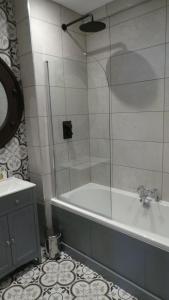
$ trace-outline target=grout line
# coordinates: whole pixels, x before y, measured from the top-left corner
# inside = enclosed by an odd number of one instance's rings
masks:
[[[93,57],[90,58],[94,59],[91,61],[81,60],[77,58],[75,58],[63,56],[63,50],[62,52],[62,56],[54,55],[48,53],[37,51],[33,49],[26,52],[22,54],[20,54],[20,58],[21,58],[30,54],[34,55],[35,54],[40,54],[40,55],[59,59],[66,60],[79,63],[86,65],[98,62],[103,61],[109,58],[112,59],[116,57],[127,55],[131,55],[138,52],[143,51],[147,49],[151,49],[157,47],[164,46],[167,44],[169,44],[169,42],[165,43],[165,40],[164,42],[152,45],[145,47],[137,48],[126,51],[119,54],[114,54],[110,56],[106,56],[102,58],[102,57],[98,59],[96,61],[94,56],[97,56],[97,54],[93,54]],[[91,54],[90,53],[86,54],[90,57]],[[94,49],[92,52],[95,51]],[[63,42],[61,43],[63,44]],[[62,46],[63,49],[63,45]],[[112,51],[112,48],[111,49]]]
[[[148,110],[144,111],[123,111],[111,112],[111,115],[122,114],[138,114],[153,113],[162,113],[165,111],[161,110]],[[101,115],[106,116],[104,115],[109,115],[109,113],[107,112],[103,113],[97,112],[89,112],[89,116],[92,115]],[[86,115],[84,114],[70,114],[73,115]],[[165,112],[167,112],[166,110]]]
[[[164,136],[165,128],[165,106],[166,90],[166,82],[164,79],[164,94],[163,111],[163,136],[162,153],[162,174],[161,191],[162,196],[163,194],[163,187],[164,183],[163,181],[164,165],[164,152],[165,134]],[[164,78],[166,75],[166,67],[167,67],[166,63],[167,55],[166,57],[167,53],[167,41],[166,43],[167,39],[167,14],[169,6],[168,8],[167,4],[167,0],[166,1],[166,8],[165,6],[166,10],[165,13],[166,17],[165,22],[165,50],[164,71]]]
[[[105,70],[105,73],[108,85],[109,93],[109,147],[110,165],[110,180],[109,185],[110,183],[110,189],[113,185],[113,172],[111,166],[113,162],[113,156],[112,143],[111,139],[112,133],[112,119],[111,115],[112,109],[111,86],[110,88],[111,76],[111,63],[110,66],[110,77],[108,76],[107,75]],[[108,27],[109,45],[108,44],[109,52],[109,61],[111,61],[111,39],[110,22],[110,18],[108,17]],[[105,5],[106,15],[108,14],[107,7]],[[110,195],[110,200],[112,200],[112,194],[111,192]],[[112,210],[112,201],[111,202],[111,212]],[[90,115],[89,113],[89,117],[90,119]]]
[[[160,174],[163,174],[162,170],[157,170],[149,169],[138,167],[128,165],[122,164],[118,163],[120,164],[116,163],[113,163],[112,165],[117,167],[121,167],[133,169],[147,171]]]
[[[139,52],[149,49],[155,48],[156,47],[165,46],[165,40],[164,42],[152,45],[146,47],[136,48],[131,49],[127,51],[126,50],[118,54],[115,54],[117,53],[111,55],[111,60],[116,57],[127,55],[131,55],[136,53]],[[89,60],[87,63],[87,64],[94,63],[94,59],[93,61],[92,59],[98,55],[100,55],[94,52],[97,50],[92,50],[90,54],[89,52],[88,54],[91,59],[91,61]],[[102,58],[101,56],[99,59],[99,61],[101,61],[105,60],[109,58],[110,57],[106,56]],[[120,46],[119,47],[120,49]],[[111,49],[112,51],[112,48]],[[92,54],[93,53],[95,54]],[[91,56],[92,55],[94,56]]]
[[[134,139],[136,140],[131,139],[127,139],[119,138],[120,139],[116,138],[111,138],[112,141],[117,141],[132,142],[136,142],[151,143],[155,143],[162,144],[163,142],[163,141],[147,140],[138,140]],[[108,136],[107,138],[105,137],[95,137],[91,136],[90,139],[103,140],[109,140]],[[168,144],[169,142],[165,142]]]
[[[62,21],[60,17],[60,24],[57,24],[53,22],[50,22],[41,18],[39,18],[32,16],[27,15],[20,19],[21,20],[16,21],[16,24],[18,24],[24,21],[24,20],[28,18],[29,20],[31,19],[35,19],[45,23],[59,27],[61,30]],[[155,9],[153,9],[149,11],[139,15],[132,18],[130,18],[115,24],[109,27],[111,28],[120,24],[127,22],[131,20],[136,19],[145,15],[149,14],[166,7],[162,5],[161,6]],[[77,30],[78,31],[74,30],[71,29],[72,32],[76,33],[85,37],[86,35]],[[112,15],[108,15],[108,13],[103,19],[109,18],[113,17],[113,13]],[[115,13],[118,14],[122,13],[127,10],[123,10],[120,12]],[[104,5],[106,6],[106,10],[108,9],[108,5]],[[133,7],[129,7],[129,9],[133,9]],[[141,3],[141,5],[143,5],[146,3]]]
[[[84,142],[88,142],[89,140],[89,136],[88,138],[78,139],[67,141],[63,141],[65,140],[55,143],[54,146],[56,146],[62,144],[68,144],[75,143]]]
[[[135,85],[139,84],[144,83],[155,81],[166,80],[164,79],[169,79],[169,75],[168,77],[162,77],[150,79],[143,80],[137,81],[128,82],[118,83],[110,84],[110,86],[104,85],[103,86],[89,87],[89,91],[90,90],[105,88],[109,88],[109,87],[111,88],[120,86],[131,85]]]
[[[91,166],[91,147],[90,134],[90,130],[91,126],[90,126],[89,109],[89,101],[88,84],[88,70],[87,59],[87,55],[86,55],[85,59],[86,69],[86,77],[85,75],[86,83],[87,90],[86,92],[87,96],[86,94],[87,105],[88,111],[87,118],[88,116],[88,129],[87,127],[88,133],[88,139],[89,145],[88,143],[89,156],[90,166]],[[87,32],[85,35],[85,50],[87,54],[87,34]],[[90,167],[89,172],[89,179],[91,183],[92,181],[92,174],[91,167]]]
[[[131,85],[136,85],[140,83],[145,83],[155,81],[163,80],[166,78],[164,77],[157,77],[159,78],[155,78],[143,80],[130,82],[128,82],[113,84],[110,86],[115,87],[113,86],[117,87],[115,86]]]
[[[67,115],[67,100],[65,88],[65,63],[63,60],[63,71],[64,87],[64,92],[65,108],[65,118],[66,120],[68,116]],[[72,189],[71,182],[71,172],[70,168],[67,168],[68,172],[69,181],[68,186],[70,191]],[[64,144],[68,145],[67,146],[67,156],[69,162],[70,160],[70,155],[71,157],[70,151],[70,147],[68,147],[69,144],[66,140]],[[62,53],[62,57],[64,52],[63,45],[63,31],[61,31],[61,39]],[[62,16],[61,15],[61,8],[60,11],[60,20]],[[56,167],[55,165],[55,169],[56,171]],[[59,197],[59,193],[57,196]]]
[[[44,52],[37,51],[32,48],[32,49],[24,53],[19,55],[20,58],[23,58],[24,56],[33,55],[31,56],[38,54],[44,57],[45,55],[47,59],[48,57],[49,59],[49,57],[58,59],[62,60],[66,60],[74,62],[80,63],[84,65],[86,65],[86,63],[85,59],[83,60],[81,60],[77,58],[75,58],[63,56],[63,53],[62,56],[55,55]]]
[[[137,19],[141,18],[147,15],[153,14],[158,11],[163,10],[165,9],[165,5],[160,7],[159,7],[155,9],[153,9],[149,11],[134,17],[132,17],[130,18],[117,23],[110,26],[110,28],[117,26],[118,26],[127,22]],[[114,17],[110,15],[110,17],[109,15],[110,19]],[[131,7],[130,7],[129,10],[133,8]],[[122,14],[124,12],[123,10]]]
[[[161,145],[163,142],[152,141],[148,141],[136,140],[129,140],[115,139],[112,138],[111,140],[115,142],[130,143],[142,143],[146,144],[147,143],[155,145],[154,144],[160,145],[159,144]],[[168,145],[169,143],[169,142],[167,143]]]
[[[132,7],[132,6],[121,10],[111,14],[110,15],[108,14],[109,4],[103,5],[102,8],[104,5],[106,12],[106,16],[104,16],[98,19],[101,20],[102,20],[102,21],[106,19],[110,18],[110,19],[119,14],[119,15],[124,13],[125,12],[130,10],[133,9],[137,8],[137,6],[141,6],[145,5],[148,2],[152,3],[151,2],[153,1],[145,1],[141,3],[136,6]],[[121,24],[129,21],[135,19],[142,17],[145,15],[146,15],[156,12],[158,10],[165,8],[165,5],[162,5],[154,9],[153,8],[146,12],[144,12],[133,17],[129,17],[122,21],[116,23],[109,27],[111,28],[115,26],[117,26]]]
[[[36,20],[41,22],[46,23],[49,25],[56,27],[62,31],[62,27],[60,26],[62,26],[62,22],[59,23],[61,24],[57,24],[53,22],[50,22],[46,20],[32,16],[31,15],[29,19],[31,22],[31,19]],[[69,31],[79,35],[83,37],[85,37],[85,33],[84,35],[80,30],[78,31],[70,29],[69,30]],[[61,12],[60,13],[61,15]]]
[[[165,46],[166,42],[165,44],[165,40],[164,42],[153,45],[148,46],[146,47],[131,49],[128,51],[122,52],[124,53],[116,54],[112,55],[111,58],[112,60],[112,58],[126,55],[131,55],[145,50],[155,48],[162,46]]]
[[[52,85],[49,87],[54,88],[60,88],[65,89],[63,88],[67,89],[82,90],[84,91],[84,89],[87,93],[87,88],[79,87],[81,88],[77,87],[66,87],[68,86],[65,87],[62,85],[63,86],[59,85]],[[47,85],[41,84],[35,84],[37,85],[33,85],[23,86],[23,89],[27,89],[33,87],[45,87],[46,89]]]

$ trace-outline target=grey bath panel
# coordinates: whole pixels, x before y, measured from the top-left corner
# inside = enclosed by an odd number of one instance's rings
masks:
[[[91,250],[90,233],[91,223],[89,220],[82,218],[79,216],[53,206],[53,220],[54,228],[55,232],[59,232],[58,231],[62,233],[62,239],[65,243],[87,255],[91,256]]]
[[[67,252],[68,251],[78,259],[81,260],[98,272],[104,275],[106,279],[112,281],[120,286],[127,291],[136,296],[140,300],[169,300],[169,253],[152,246],[114,230],[62,209],[53,206],[53,217],[55,232],[61,231],[63,235],[62,240]]]
[[[121,276],[125,277],[135,283],[141,287],[144,287],[144,244],[135,239],[132,238],[111,229],[102,226],[96,223],[94,223],[92,227],[91,236],[92,254],[92,258],[121,275]]]
[[[145,264],[145,289],[149,291],[153,291],[154,294],[160,297],[165,300],[169,300],[169,253],[148,245],[146,245]]]
[[[160,296],[160,298],[155,296],[132,282],[121,276],[115,272],[106,267],[95,260],[83,254],[75,249],[71,248],[68,245],[64,244],[63,245],[65,252],[72,256],[75,259],[85,264],[90,268],[98,273],[102,274],[106,280],[112,281],[115,284],[119,286],[126,291],[127,291],[134,296],[140,300],[162,300]]]

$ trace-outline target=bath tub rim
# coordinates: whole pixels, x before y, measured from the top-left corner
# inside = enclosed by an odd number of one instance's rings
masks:
[[[99,224],[119,232],[128,236],[136,239],[146,243],[150,245],[165,251],[169,253],[169,238],[165,237],[161,237],[157,234],[152,233],[142,229],[135,228],[129,225],[107,218],[103,216],[87,210],[74,205],[69,203],[67,203],[54,197],[52,198],[51,199],[51,205],[53,205],[60,208],[70,212],[78,215],[85,218],[98,223]],[[161,200],[161,203],[166,206],[169,207],[169,203],[165,201]],[[158,242],[157,238],[161,239]],[[134,196],[134,193],[130,193],[133,194]]]

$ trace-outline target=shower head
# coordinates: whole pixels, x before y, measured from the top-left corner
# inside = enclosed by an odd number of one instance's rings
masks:
[[[92,19],[92,21],[85,23],[81,25],[80,24],[80,28],[79,26],[80,30],[87,33],[87,32],[92,33],[101,31],[105,29],[106,27],[105,23],[98,21],[94,21],[94,19]]]
[[[62,28],[65,32],[66,31],[68,27],[87,18],[90,17],[91,17],[91,21],[84,23],[79,27],[81,31],[86,32],[98,32],[105,29],[106,28],[106,24],[100,21],[95,21],[93,16],[92,14],[89,14],[85,15],[67,24],[62,24]]]

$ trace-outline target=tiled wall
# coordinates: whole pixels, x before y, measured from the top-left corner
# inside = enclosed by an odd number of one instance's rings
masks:
[[[148,188],[155,187],[161,191],[164,199],[169,200],[168,182],[169,178],[169,165],[168,158],[169,146],[168,87],[169,67],[169,48],[168,1],[162,0],[145,1],[139,0],[116,0],[94,12],[96,18],[106,21],[107,27],[104,31],[86,36],[80,33],[76,25],[71,28],[71,37],[60,29],[61,24],[76,18],[77,14],[50,1],[44,0],[29,1],[29,17],[27,7],[27,1],[17,0],[17,13],[18,33],[20,45],[22,78],[24,87],[27,129],[30,163],[31,179],[37,183],[41,192],[43,182],[49,198],[51,194],[50,143],[47,129],[48,115],[46,104],[47,98],[46,75],[44,67],[44,61],[49,60],[50,78],[55,150],[57,192],[62,193],[91,181],[106,185],[111,184],[115,187],[128,190],[135,190],[139,184],[145,184]],[[62,122],[65,118],[73,121],[74,136],[72,142],[65,142],[62,137]],[[83,53],[87,46],[87,62]]]
[[[50,163],[50,154],[52,150],[48,128],[48,112],[47,105],[48,97],[47,78],[46,74],[45,61],[49,61],[49,72],[51,103],[52,107],[54,138],[54,146],[56,165],[56,179],[57,191],[59,194],[86,183],[90,181],[90,173],[89,162],[86,168],[82,168],[77,167],[84,159],[89,161],[89,125],[87,95],[87,81],[86,58],[83,53],[86,48],[86,39],[84,34],[80,33],[77,26],[73,26],[69,32],[69,34],[62,31],[61,24],[66,23],[80,16],[77,14],[51,1],[45,0],[33,0],[25,1],[17,0],[16,3],[19,42],[21,57],[21,66],[25,97],[26,119],[31,180],[38,184],[39,190],[39,200],[43,198],[42,193],[43,187],[49,199],[52,195],[51,181],[52,182]],[[72,120],[74,134],[72,141],[66,143],[63,139],[62,124],[62,120]]]
[[[17,43],[16,30],[16,25],[13,0],[7,0],[5,1],[0,1],[0,56],[7,64],[11,68],[17,79],[20,83],[20,68],[19,64]],[[0,168],[5,172],[7,177],[14,176],[23,179],[28,179],[28,163],[27,146],[25,136],[25,128],[24,117],[23,117],[20,125],[17,131],[12,139],[6,144],[4,148],[0,149]],[[2,106],[0,109],[2,115]],[[4,120],[4,114],[3,117]]]
[[[107,29],[97,34],[88,35],[87,40],[88,62],[88,87],[90,122],[90,126],[91,148],[94,156],[102,157],[108,160],[110,156],[109,137],[109,124],[111,126],[112,175],[110,179],[110,171],[106,163],[100,165],[100,172],[105,175],[104,179],[98,175],[98,165],[96,171],[92,170],[92,180],[100,183],[104,183],[106,177],[108,182],[111,178],[113,187],[134,191],[138,185],[143,184],[150,188],[155,187],[159,189],[163,195],[163,199],[169,200],[169,126],[168,86],[169,68],[169,5],[169,1],[147,1],[147,3],[141,4],[142,1],[120,1],[116,0],[111,3],[95,11],[94,13],[96,17],[104,20],[107,24]],[[109,80],[110,85],[110,89],[107,88]],[[109,105],[111,112],[109,116]],[[109,101],[109,91],[111,100]]]

